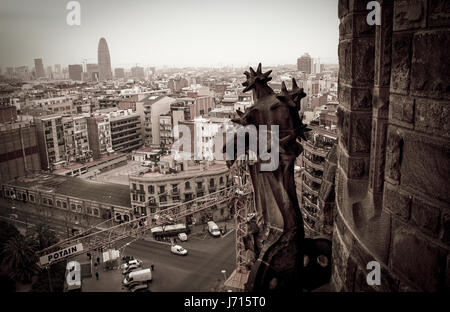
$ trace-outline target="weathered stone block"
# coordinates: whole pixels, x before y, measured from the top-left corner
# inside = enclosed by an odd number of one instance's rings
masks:
[[[366,6],[367,8],[367,2],[369,1],[353,0],[349,0],[348,4],[349,12],[368,12]]]
[[[339,0],[338,5],[338,17],[341,18],[347,14],[349,9],[349,5],[348,1],[350,0]]]
[[[416,33],[413,42],[413,53],[411,69],[411,92],[415,95],[436,98],[441,98],[450,99],[450,62],[448,62],[448,48],[450,45],[450,31],[432,31]]]
[[[395,0],[394,3],[394,31],[402,30],[413,29],[426,26],[426,0]]]
[[[446,0],[429,0],[428,17],[428,25],[431,26],[449,26],[450,24],[450,1]]]
[[[351,109],[354,110],[370,110],[372,107],[372,90],[369,88],[361,88],[353,87],[351,91]]]
[[[413,224],[418,226],[427,233],[435,237],[437,236],[439,227],[439,223],[440,217],[439,219],[440,212],[438,208],[434,207],[423,201],[418,199],[419,198],[415,198],[412,202],[411,213],[411,220]]]
[[[342,153],[340,155],[340,166],[345,172],[348,178],[356,179],[360,179],[368,176],[369,168],[369,157],[350,157]]]
[[[351,83],[352,63],[352,49],[351,40],[340,40],[339,42],[338,49],[339,65],[340,63],[341,70],[339,70],[339,78],[340,84],[341,86],[342,82],[350,84]]]
[[[352,36],[353,14],[348,14],[341,18],[339,26],[339,35],[340,39],[347,39],[351,37]]]
[[[414,116],[414,99],[408,96],[397,95],[392,93],[390,96],[389,114],[389,118],[392,122],[405,127],[409,128],[413,128]]]
[[[403,132],[399,129],[394,128],[390,126],[388,130],[387,141],[386,164],[386,177],[390,178],[394,182],[399,183],[401,174],[401,167],[403,146],[404,144],[403,136]]]
[[[391,79],[391,92],[403,94],[407,94],[409,90],[410,80],[410,72],[411,54],[412,36],[409,34],[394,34],[392,38],[392,56]]]
[[[418,98],[416,101],[415,126],[417,130],[418,130],[439,136],[450,137],[450,101],[441,101]]]
[[[351,87],[340,85],[338,92],[338,98],[340,104],[348,109],[355,110],[364,110],[369,111],[372,107],[372,88],[363,87],[365,88],[357,87]]]
[[[351,120],[351,146],[350,151],[356,153],[370,153],[371,130],[372,122],[371,118],[371,114],[358,114],[352,113]]]
[[[355,86],[372,86],[374,79],[374,60],[375,52],[374,41],[374,37],[369,38],[360,38],[352,40],[353,63],[352,84]]]
[[[428,136],[421,135],[416,132],[411,132],[405,131],[405,135],[403,136],[404,142],[401,164],[401,184],[416,190],[421,193],[428,194],[438,200],[449,203],[450,201],[450,194],[448,186],[448,178],[450,175],[450,146],[447,141],[438,140]]]
[[[391,268],[396,272],[408,277],[412,282],[420,287],[425,291],[435,291],[442,290],[441,278],[445,268],[446,254],[440,247],[434,245],[430,242],[422,239],[413,231],[403,226],[395,227],[393,235],[392,245]]]
[[[339,141],[342,142],[343,147],[348,150],[349,149],[350,141],[349,143],[350,137],[350,112],[346,111],[342,106],[338,106],[337,113],[336,111],[337,118],[338,128],[341,134]]]
[[[375,29],[374,25],[369,25],[367,22],[367,16],[369,12],[370,11],[364,11],[366,12],[358,13],[353,13],[353,17],[352,30],[353,37],[374,36],[375,34]]]
[[[410,216],[412,197],[411,195],[404,192],[402,192],[398,189],[393,189],[387,183],[386,185],[384,195],[384,203],[386,207],[391,210],[393,214],[405,220],[408,220]]]

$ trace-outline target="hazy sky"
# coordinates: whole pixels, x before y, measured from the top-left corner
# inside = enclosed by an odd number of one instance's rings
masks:
[[[66,0],[41,0],[35,1],[13,0],[0,0],[0,66],[34,66],[33,58],[43,58],[44,66],[59,64],[81,64],[85,58],[88,63],[97,63],[98,40],[104,36],[109,46],[112,67],[131,67],[137,63],[141,66],[197,66],[254,65],[261,61],[265,65],[292,64],[306,51],[314,57],[320,57],[322,63],[337,62],[338,32],[337,0],[129,0],[81,0],[81,26],[67,26]]]

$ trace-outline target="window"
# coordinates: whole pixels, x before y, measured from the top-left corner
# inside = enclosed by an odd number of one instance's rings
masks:
[[[223,182],[223,177],[221,176],[219,180],[219,183],[222,184],[223,184],[224,180]]]
[[[202,187],[202,182],[197,182],[197,188],[201,189]]]
[[[92,208],[90,207],[86,207],[86,213],[88,214],[92,214]]]
[[[160,202],[167,202],[167,197],[165,195],[161,195],[163,196],[160,196]]]
[[[150,209],[151,213],[155,213],[156,211],[156,207],[150,207]]]
[[[61,208],[61,201],[57,200],[56,199],[56,204],[57,208]]]
[[[165,192],[165,186],[159,186],[159,192],[160,194]]]
[[[214,179],[210,179],[210,187],[213,187],[214,185]]]
[[[137,201],[137,195],[136,194],[132,194],[132,197],[133,201]]]
[[[153,185],[149,185],[148,188],[148,192],[151,194],[153,194],[155,190]]]
[[[77,211],[81,211],[82,209],[81,205],[77,205]]]
[[[95,208],[94,207],[93,212],[95,216],[99,216],[99,209],[97,208]]]
[[[42,202],[43,200],[43,204],[47,205],[48,203],[48,202],[47,198],[43,198]]]
[[[62,202],[62,205],[64,209],[67,209],[67,203],[66,202]]]
[[[136,190],[136,185],[134,182],[132,185],[132,189],[135,190]]]
[[[144,195],[140,195],[139,197],[139,201],[142,202],[146,201],[145,200],[145,196]]]
[[[185,187],[186,189],[190,189],[190,183],[189,182],[185,182]]]
[[[76,209],[76,205],[72,203],[71,206],[71,210],[75,211]]]
[[[35,202],[35,198],[34,195],[29,195],[29,199],[31,202]]]
[[[139,185],[140,191],[144,192],[144,185],[141,184]]]

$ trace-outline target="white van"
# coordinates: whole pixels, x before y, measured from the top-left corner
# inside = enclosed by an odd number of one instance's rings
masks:
[[[216,223],[212,221],[208,221],[210,222],[207,222],[208,228],[208,230],[211,235],[215,237],[219,237],[221,234],[219,228]]]
[[[134,271],[127,274],[124,279],[123,281],[123,285],[128,287],[131,286],[142,283],[148,282],[152,280],[152,276],[151,269],[144,269],[142,270]]]

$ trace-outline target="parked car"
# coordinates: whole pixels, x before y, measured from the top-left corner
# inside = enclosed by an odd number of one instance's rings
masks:
[[[136,284],[129,288],[129,292],[150,292],[149,287],[149,286],[148,282],[144,282],[146,283]]]
[[[188,251],[186,249],[179,245],[172,245],[171,248],[171,252],[178,255],[187,255]]]
[[[135,271],[141,268],[141,263],[136,263],[128,265],[123,269],[122,274],[124,275],[129,273],[133,271]]]
[[[188,239],[187,234],[185,233],[180,233],[179,232],[178,237],[180,240],[181,241],[187,241]]]
[[[120,267],[123,270],[127,269],[131,266],[134,266],[141,267],[142,263],[143,262],[137,259],[132,259],[122,264]]]

